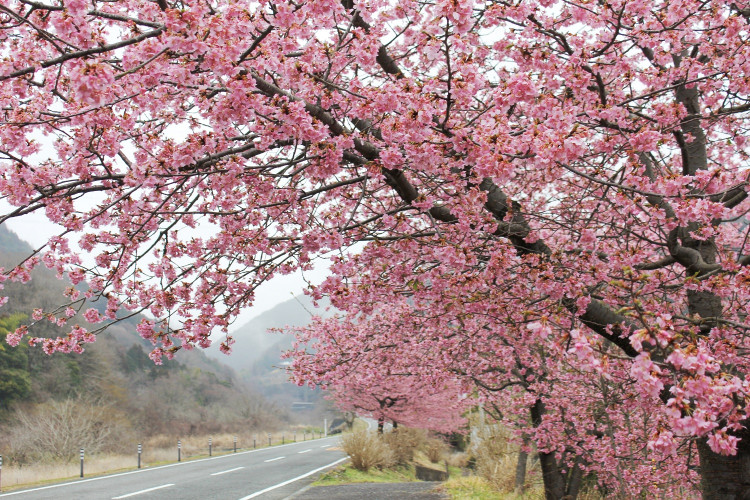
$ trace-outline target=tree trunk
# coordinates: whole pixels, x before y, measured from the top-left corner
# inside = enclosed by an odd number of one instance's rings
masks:
[[[736,455],[732,456],[724,456],[714,453],[708,445],[706,439],[697,440],[697,445],[700,462],[700,471],[702,496],[704,500],[750,500],[750,432],[746,429],[734,435],[740,439]],[[689,312],[702,318],[718,318],[723,314],[721,299],[710,292],[689,290],[687,295]],[[695,242],[685,237],[685,244],[697,249],[705,261],[709,263],[715,262],[715,249],[709,244]],[[701,334],[708,334],[712,328],[716,326],[716,321],[709,321],[701,326]]]
[[[568,474],[566,488],[566,499],[576,499],[581,489],[583,478],[583,471],[580,466],[580,458],[577,458],[574,465]]]
[[[545,494],[545,500],[562,500],[566,495],[566,490],[564,477],[561,473],[553,453],[539,453],[540,462],[542,470],[543,479]]]
[[[735,434],[740,440],[737,446],[737,453],[733,456],[725,456],[714,453],[708,445],[706,439],[697,440],[697,445],[700,462],[700,471],[702,496],[704,500],[750,500],[750,431],[745,429]],[[688,300],[688,309],[691,315],[696,315],[702,318],[717,318],[721,317],[723,310],[721,299],[711,292],[689,290],[687,294]],[[683,237],[683,244],[698,251],[706,263],[713,264],[716,260],[716,252],[712,242],[695,241],[689,237]],[[714,319],[701,325],[701,334],[707,334],[717,323]]]
[[[523,493],[525,482],[527,466],[528,457],[528,453],[520,449],[516,468],[515,483],[515,492],[519,494]]]
[[[546,453],[541,451],[538,453],[542,471],[543,481],[545,492],[545,500],[561,500],[566,494],[566,487],[564,477],[561,473],[554,455],[554,453]],[[538,398],[530,410],[532,423],[535,427],[541,424],[543,415],[545,412],[544,403]]]
[[[384,430],[384,425],[385,421],[384,417],[379,417],[378,422],[378,434],[383,434]]]
[[[704,500],[750,500],[750,432],[746,429],[734,435],[740,439],[737,448],[737,453],[733,456],[725,456],[714,453],[708,445],[706,439],[697,440],[697,445],[700,462],[700,471],[702,496]],[[721,316],[722,310],[721,300],[711,293],[702,291],[689,291],[688,296],[689,310],[691,314],[709,318],[717,318]],[[702,253],[710,263],[713,259],[712,252],[704,247]],[[702,331],[707,334],[714,322],[702,326]]]
[[[395,431],[398,429],[398,423],[396,421],[392,421],[392,430]]]
[[[733,456],[724,456],[714,453],[707,444],[705,439],[698,440],[697,446],[700,460],[701,487],[703,500],[750,500],[750,431],[745,430],[735,435],[742,439],[738,444],[737,454]]]

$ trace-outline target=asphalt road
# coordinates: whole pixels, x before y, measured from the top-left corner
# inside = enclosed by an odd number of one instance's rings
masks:
[[[301,442],[242,452],[110,475],[0,494],[0,499],[19,500],[63,499],[90,500],[118,500],[123,499],[146,500],[202,500],[213,499],[248,500],[255,498],[262,500],[280,500],[288,497],[303,488],[314,475],[345,460],[345,454],[337,448],[338,436],[310,441]]]

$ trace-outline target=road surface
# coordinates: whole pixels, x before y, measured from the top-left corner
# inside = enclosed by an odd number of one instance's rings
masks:
[[[338,436],[278,446],[183,462],[139,470],[0,494],[0,500],[40,500],[44,499],[109,500],[131,499],[136,500],[205,500],[210,499],[249,500],[255,498],[262,500],[281,500],[301,489],[306,483],[302,480],[344,461],[347,457],[338,448]]]

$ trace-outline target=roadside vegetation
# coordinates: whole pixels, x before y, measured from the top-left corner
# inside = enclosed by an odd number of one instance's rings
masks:
[[[448,473],[448,478],[439,488],[455,500],[535,500],[544,498],[541,470],[535,458],[523,455],[527,461],[522,479],[517,479],[517,474],[521,449],[507,430],[500,426],[484,426],[475,430],[472,443],[463,443],[464,451],[450,445],[445,439],[422,430],[405,428],[380,434],[354,425],[356,429],[341,436],[341,447],[350,457],[351,461],[324,474],[314,484],[319,486],[367,482],[406,482],[417,481],[416,468],[421,466]],[[595,500],[602,497],[594,490],[585,492],[579,497],[589,500]]]
[[[313,485],[322,486],[341,484],[366,483],[385,483],[408,482],[417,481],[415,475],[413,466],[397,466],[379,469],[375,468],[362,471],[355,468],[351,463],[347,463],[329,471],[322,475]]]

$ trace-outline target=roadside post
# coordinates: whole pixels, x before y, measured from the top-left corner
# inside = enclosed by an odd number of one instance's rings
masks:
[[[209,444],[209,456],[212,456],[212,437],[209,437],[208,446]]]
[[[237,451],[237,438],[235,435],[233,439],[234,447],[234,453],[238,452]]]
[[[80,448],[80,477],[83,478],[84,476],[84,448]]]
[[[327,418],[325,418],[324,421],[324,437],[327,437]]]
[[[181,441],[179,440],[178,439],[177,448],[178,462],[182,461],[181,460]]]
[[[138,443],[137,450],[138,457],[137,464],[137,468],[140,469],[141,467],[141,462],[142,448],[142,444],[140,443]]]

